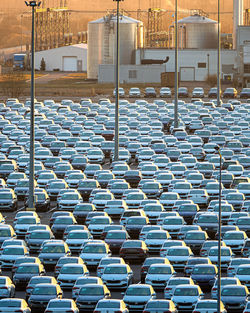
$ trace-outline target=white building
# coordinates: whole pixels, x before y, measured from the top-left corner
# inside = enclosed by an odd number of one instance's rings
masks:
[[[135,54],[136,58],[136,65],[120,65],[120,81],[128,83],[161,83],[161,72],[175,72],[175,53],[174,49],[166,49],[148,48],[146,49],[137,49]],[[206,81],[208,75],[217,75],[217,49],[180,49],[178,53],[178,59],[179,77],[180,81]],[[230,75],[232,78],[236,70],[237,50],[221,50],[221,67],[222,79],[226,75]],[[115,77],[114,73],[115,65],[103,65],[99,65],[98,82],[103,83],[114,82]],[[164,60],[169,56],[169,61],[161,65],[151,64],[141,65],[141,61],[150,59],[157,60]]]
[[[72,72],[76,71],[81,72],[87,72],[87,44],[74,44],[76,45],[65,46],[57,48],[46,50],[35,52],[35,69],[39,70],[42,58],[44,58],[46,66],[46,71],[52,71],[56,70],[63,71],[68,71]]]

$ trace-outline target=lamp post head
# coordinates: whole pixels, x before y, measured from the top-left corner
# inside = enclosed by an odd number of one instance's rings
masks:
[[[36,7],[37,6],[38,8],[41,4],[41,1],[33,0],[28,0],[30,1],[25,1],[25,3],[27,6]]]

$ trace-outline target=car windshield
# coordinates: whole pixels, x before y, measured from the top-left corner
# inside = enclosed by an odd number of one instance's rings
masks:
[[[32,292],[32,295],[56,295],[56,287],[52,286],[38,286],[34,288]]]
[[[205,223],[218,223],[218,221],[217,216],[207,216],[209,215],[204,216],[200,215],[198,219],[198,222]]]
[[[81,289],[79,294],[86,296],[84,295],[99,296],[104,294],[104,292],[103,287],[95,286],[90,286],[92,287],[88,286],[83,286]]]
[[[205,240],[205,234],[203,233],[187,233],[185,237],[185,239],[194,240]]]
[[[170,274],[172,273],[171,268],[172,267],[163,267],[151,266],[148,272],[150,274]]]
[[[177,296],[198,296],[198,289],[194,288],[181,288],[177,287],[175,290],[174,295]]]
[[[221,256],[230,256],[231,254],[230,255],[230,250],[226,249],[221,249]],[[216,249],[211,248],[209,252],[209,255],[212,256],[217,256],[218,254],[218,250]]]
[[[85,253],[106,253],[106,249],[105,246],[99,245],[86,245],[83,250],[82,252]]]
[[[105,274],[127,274],[127,268],[125,267],[106,267],[104,273]]]
[[[110,222],[108,218],[101,218],[95,219],[94,217],[90,222],[90,224],[110,224]]]
[[[59,224],[59,225],[63,224],[65,225],[74,223],[73,222],[73,221],[71,217],[67,218],[56,218],[54,222],[54,224]]]
[[[240,240],[244,239],[244,237],[243,233],[236,232],[232,233],[227,233],[227,231],[224,235],[223,239],[225,240],[225,239]]]
[[[26,218],[21,218],[17,220],[16,224],[35,224],[36,222],[36,220],[35,219],[31,217],[32,218],[24,217]]]
[[[60,272],[62,274],[83,274],[84,272],[83,268],[81,267],[75,267],[65,266],[67,267],[63,267]]]
[[[146,224],[146,220],[143,218],[139,219],[141,218],[134,218],[136,219],[132,218],[129,218],[127,222],[127,225],[144,225]]]
[[[212,267],[194,267],[192,274],[193,272],[193,274],[206,275],[215,274],[215,269]]]
[[[216,309],[217,307],[217,303],[215,302],[198,302],[196,306],[196,309]]]
[[[10,230],[8,229],[0,229],[0,237],[9,237],[10,235]]]
[[[42,277],[43,276],[39,277],[35,277],[31,278],[30,282],[28,283],[34,285],[35,285],[39,283],[51,283],[51,278],[47,277]]]
[[[112,232],[108,232],[106,236],[106,239],[126,239],[126,233],[122,233],[121,231],[121,233],[115,232],[117,233]]]
[[[7,255],[24,255],[24,249],[22,248],[15,248],[11,247],[7,247],[3,250],[2,254]]]
[[[133,241],[126,241],[123,246],[125,248],[141,248],[141,242]]]
[[[49,302],[48,307],[49,308],[60,308],[64,309],[67,308],[71,308],[71,302],[67,301],[59,300],[61,301],[53,301]],[[72,311],[67,311],[70,312]]]
[[[16,273],[27,273],[34,274],[39,273],[39,269],[38,266],[25,266],[19,265],[16,271]]]
[[[147,239],[167,239],[167,233],[153,233],[149,232],[147,236]]]
[[[165,218],[163,222],[164,225],[179,225],[183,224],[183,223],[182,219],[178,219],[170,218],[172,219]]]
[[[189,251],[186,249],[180,249],[174,248],[170,248],[167,253],[170,256],[187,256],[189,255]]]
[[[37,232],[32,232],[30,235],[30,239],[50,239],[50,233],[48,232],[39,232],[35,233]]]
[[[42,252],[45,253],[65,253],[65,248],[64,246],[56,245],[46,245],[45,247],[44,245]]]
[[[232,297],[239,296],[246,296],[246,292],[244,288],[232,288],[224,287],[222,290],[222,296],[234,296]]]
[[[126,295],[131,296],[148,296],[152,293],[150,293],[150,289],[149,288],[139,287],[140,288],[135,287],[131,287],[127,289]]]
[[[250,275],[250,268],[249,267],[245,267],[241,268],[239,267],[237,271],[237,275]]]
[[[99,301],[97,305],[97,308],[114,309],[113,308],[115,309],[120,309],[120,304],[119,302],[105,301]],[[121,312],[118,310],[117,310],[117,312]]]
[[[83,232],[75,233],[72,232],[71,234],[71,232],[69,233],[67,238],[70,239],[88,239],[88,233]]]
[[[179,280],[173,279],[175,280],[169,280],[168,286],[169,285],[176,285],[185,284],[189,284],[190,283],[189,280],[185,279],[177,279]]]
[[[6,308],[9,307],[7,308],[13,307],[20,308],[21,306],[21,301],[14,301],[9,299],[7,300],[1,300],[0,303],[0,307],[5,308]]]

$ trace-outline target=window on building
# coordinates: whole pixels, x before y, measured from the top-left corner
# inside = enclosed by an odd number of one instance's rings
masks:
[[[137,77],[137,70],[129,70],[129,78],[132,79],[136,79]]]
[[[206,63],[198,63],[198,68],[206,68]]]
[[[244,64],[244,73],[250,73],[250,64]]]

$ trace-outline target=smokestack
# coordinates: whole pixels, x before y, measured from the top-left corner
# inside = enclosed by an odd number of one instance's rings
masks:
[[[237,28],[239,25],[243,25],[243,18],[244,4],[244,0],[234,0],[233,3],[233,49],[236,49],[237,43]]]

